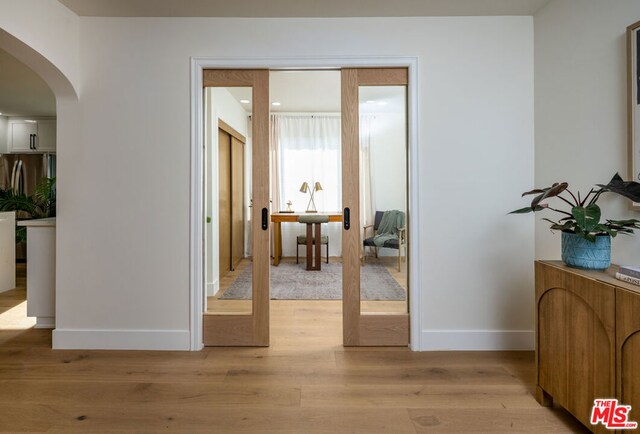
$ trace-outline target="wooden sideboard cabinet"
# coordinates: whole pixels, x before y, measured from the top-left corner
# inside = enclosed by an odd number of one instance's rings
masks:
[[[589,271],[570,268],[559,261],[537,261],[535,265],[536,293],[536,363],[537,378],[536,398],[541,405],[557,404],[565,408],[593,432],[611,432],[602,425],[592,426],[590,420],[593,402],[597,398],[617,398],[621,403],[633,406],[630,420],[638,421],[640,414],[640,287],[615,279],[616,265],[605,272]]]

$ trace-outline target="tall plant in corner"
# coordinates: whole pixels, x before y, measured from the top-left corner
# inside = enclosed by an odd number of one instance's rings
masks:
[[[629,181],[625,181],[616,173],[607,185],[598,184],[582,197],[579,191],[575,194],[570,190],[567,182],[555,183],[550,187],[528,191],[521,196],[535,195],[529,206],[512,211],[511,214],[521,214],[548,211],[556,213],[556,219],[546,218],[542,219],[550,223],[551,230],[560,230],[562,234],[562,259],[567,265],[581,268],[602,270],[610,267],[611,238],[616,237],[618,233],[633,234],[635,229],[640,228],[640,220],[634,219],[615,220],[611,219],[602,220],[601,208],[596,204],[602,195],[608,193],[615,193],[636,202],[640,202],[640,183]],[[551,206],[549,200],[554,198],[562,203],[565,209]]]

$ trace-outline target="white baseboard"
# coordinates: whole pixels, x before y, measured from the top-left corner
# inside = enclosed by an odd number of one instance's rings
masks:
[[[37,329],[39,328],[48,329],[55,329],[55,317],[36,317],[36,325],[33,327]]]
[[[186,351],[190,350],[190,334],[188,330],[109,330],[61,329],[53,330],[53,349],[84,349],[123,350],[181,350]]]
[[[207,292],[207,296],[215,296],[219,289],[219,282],[217,279],[216,281],[207,283],[207,289],[206,287]]]
[[[415,350],[422,351],[488,351],[511,350],[534,350],[535,346],[535,333],[531,330],[422,330],[420,337],[420,346]]]

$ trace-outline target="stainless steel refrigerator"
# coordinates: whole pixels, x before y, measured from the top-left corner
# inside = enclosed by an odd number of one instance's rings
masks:
[[[12,189],[14,192],[29,195],[33,194],[36,186],[43,177],[55,177],[56,165],[56,158],[55,154],[2,154],[0,157],[0,189]]]

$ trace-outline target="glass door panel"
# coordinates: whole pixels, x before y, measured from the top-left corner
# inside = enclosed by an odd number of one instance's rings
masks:
[[[250,202],[251,194],[251,146],[249,130],[252,113],[251,99],[252,87],[211,87],[206,89],[207,95],[206,99],[208,117],[207,176],[207,207],[209,219],[206,224],[207,258],[207,313],[225,315],[252,315],[253,281],[251,250]],[[245,185],[249,187],[245,192]]]
[[[359,86],[359,141],[360,227],[362,231],[362,266],[360,272],[360,289],[361,313],[408,313],[407,296],[407,227],[406,223],[407,209],[407,145],[406,86]]]
[[[206,151],[205,174],[205,276],[207,292],[206,309],[203,315],[203,338],[206,346],[267,346],[269,342],[269,196],[268,188],[269,180],[268,149],[269,137],[268,70],[206,70],[204,74],[205,92],[205,123]]]
[[[407,129],[406,90],[408,83],[408,72],[406,68],[347,68],[342,70],[342,148],[343,170],[343,338],[344,346],[406,346],[409,342],[409,327],[407,273],[408,232],[407,193]]]

